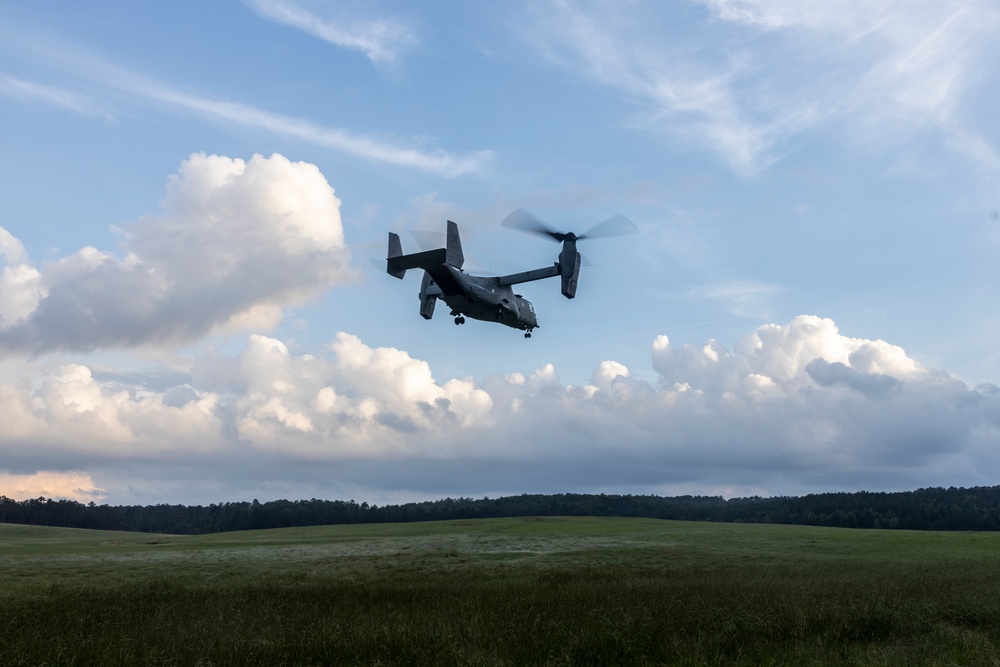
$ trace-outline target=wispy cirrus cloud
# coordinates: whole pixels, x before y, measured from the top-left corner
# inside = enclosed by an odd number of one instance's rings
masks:
[[[985,84],[981,75],[992,68],[995,41],[1000,31],[1000,11],[994,3],[977,0],[938,0],[919,2],[841,0],[813,5],[781,0],[702,0],[716,16],[730,23],[766,30],[776,38],[798,34],[816,39],[821,50],[841,45],[840,64],[848,67],[841,75],[854,74],[856,83],[842,101],[841,111],[859,111],[897,123],[909,116],[911,123],[929,123],[940,127],[950,135],[953,145],[980,159],[998,166],[998,155],[987,156],[974,138],[976,131],[963,123],[961,109],[963,98],[974,88]],[[858,59],[850,54],[852,44],[866,57]]]
[[[522,34],[549,62],[592,83],[623,92],[632,109],[630,124],[708,146],[740,174],[753,174],[762,170],[793,148],[797,135],[846,120],[851,128],[868,128],[864,136],[909,135],[931,128],[944,132],[949,146],[969,156],[975,163],[994,169],[1000,167],[1000,158],[982,129],[963,114],[963,102],[977,90],[989,86],[995,39],[1000,33],[1000,11],[993,3],[977,0],[917,2],[837,0],[819,5],[783,0],[702,0],[704,28],[715,37],[713,49],[671,32],[679,7],[639,1],[624,9],[616,3],[558,0],[537,7]]]
[[[694,287],[687,293],[686,298],[714,300],[726,304],[734,315],[741,317],[767,317],[768,305],[774,296],[784,291],[782,287],[765,282],[752,280],[720,282]]]
[[[13,76],[0,74],[0,96],[11,98],[24,103],[39,103],[64,109],[88,115],[111,117],[108,113],[102,110],[90,99],[73,92],[57,87],[24,80]]]
[[[663,7],[633,5],[626,12],[610,3],[577,4],[566,0],[557,0],[545,9],[536,7],[531,26],[522,32],[548,61],[596,84],[623,92],[632,109],[625,122],[639,129],[663,132],[706,144],[740,174],[754,174],[776,160],[776,147],[789,131],[809,125],[815,112],[809,106],[778,110],[766,96],[756,95],[751,100],[741,94],[741,79],[750,65],[745,57],[709,58],[689,50],[681,40],[671,40],[650,28],[670,21]]]
[[[367,19],[347,18],[332,20],[319,16],[296,3],[284,0],[245,0],[245,4],[261,16],[269,20],[296,28],[339,47],[361,51],[375,64],[391,64],[404,52],[415,44],[417,40],[414,30],[401,20],[390,18]]]
[[[300,139],[368,159],[450,176],[456,176],[480,170],[492,157],[493,151],[476,151],[462,155],[453,154],[443,150],[425,150],[384,142],[373,138],[351,133],[343,129],[324,126],[307,120],[270,112],[248,105],[205,98],[185,93],[160,85],[148,85],[141,90],[148,98],[158,100],[213,118]]]
[[[393,142],[300,118],[272,112],[247,104],[194,94],[108,61],[91,52],[67,43],[37,35],[26,38],[4,30],[1,37],[17,42],[22,51],[60,70],[101,86],[113,93],[116,99],[160,103],[166,109],[193,112],[207,119],[269,132],[326,147],[365,159],[452,177],[479,171],[493,158],[493,151],[483,150],[459,154],[440,149],[423,148],[427,140],[413,141],[410,146],[403,142]],[[18,91],[28,101],[34,100],[81,112],[86,111],[79,97],[69,91],[18,79],[4,86],[4,80],[0,78],[0,94],[13,94]]]

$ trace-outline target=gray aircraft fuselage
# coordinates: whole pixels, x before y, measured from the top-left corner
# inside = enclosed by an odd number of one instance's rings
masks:
[[[530,333],[538,324],[533,305],[526,299],[515,293],[509,285],[502,284],[499,277],[474,276],[445,263],[439,270],[427,271],[430,279],[419,295],[421,300],[421,314],[430,319],[424,312],[424,304],[432,303],[429,299],[436,296],[444,301],[449,307],[453,316],[465,316],[482,321],[495,322]]]

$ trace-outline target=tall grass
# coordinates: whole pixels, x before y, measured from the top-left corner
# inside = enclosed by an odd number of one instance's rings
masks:
[[[67,559],[64,552],[47,562],[36,553],[0,555],[0,591],[0,665],[141,665],[421,665],[444,664],[509,665],[686,665],[997,664],[1000,645],[1000,563],[986,555],[970,559],[960,536],[954,544],[902,533],[902,548],[852,532],[715,526],[713,531],[665,522],[585,528],[584,520],[546,526],[467,523],[466,528],[438,527],[439,535],[394,537],[386,533],[353,540],[353,550],[290,551],[287,539],[272,549],[219,550],[204,542],[194,550],[132,552],[132,558]],[[35,574],[16,581],[16,569]]]

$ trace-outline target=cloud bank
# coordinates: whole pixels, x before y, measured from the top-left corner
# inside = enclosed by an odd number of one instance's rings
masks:
[[[145,217],[119,230],[120,246],[116,253],[86,247],[73,254],[38,267],[31,263],[19,241],[0,227],[0,350],[5,354],[35,354],[59,350],[90,352],[99,348],[188,343],[217,330],[251,327],[267,329],[277,323],[285,306],[298,304],[330,286],[350,279],[340,216],[340,201],[315,165],[292,162],[280,155],[252,157],[249,161],[195,153],[168,182],[163,215]]]
[[[365,499],[532,492],[598,491],[676,493],[772,494],[990,483],[1000,471],[993,444],[1000,433],[1000,392],[994,387],[972,387],[940,371],[928,369],[888,342],[843,336],[831,320],[801,315],[785,325],[765,325],[741,338],[730,351],[715,341],[677,348],[661,335],[651,345],[651,362],[660,380],[652,383],[636,379],[630,369],[612,359],[599,365],[586,386],[564,385],[550,364],[527,374],[438,381],[428,364],[396,348],[372,348],[352,334],[339,333],[321,354],[295,354],[280,340],[254,334],[236,356],[213,351],[194,359],[183,383],[160,391],[100,381],[85,365],[68,364],[43,377],[7,377],[0,389],[0,451],[10,470],[29,475],[57,460],[71,472],[86,471],[114,503],[142,496],[121,480],[149,478],[151,484],[197,485],[224,477],[230,486],[210,486],[222,495],[273,485],[287,496],[332,495],[345,488]]]

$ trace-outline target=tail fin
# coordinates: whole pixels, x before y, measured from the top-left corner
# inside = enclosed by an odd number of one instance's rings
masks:
[[[464,254],[462,248],[457,224],[449,220],[447,224],[446,260],[448,264],[460,269],[464,263]]]
[[[402,279],[406,272],[406,268],[398,268],[391,259],[403,256],[399,235],[389,232],[388,237],[387,273],[395,278]]]
[[[407,269],[421,268],[432,273],[444,264],[449,264],[454,267],[460,269],[464,263],[464,255],[462,249],[457,225],[449,220],[447,230],[447,244],[445,248],[425,251],[403,255],[400,239],[396,233],[388,232],[388,249],[386,267],[387,273],[402,280]]]

